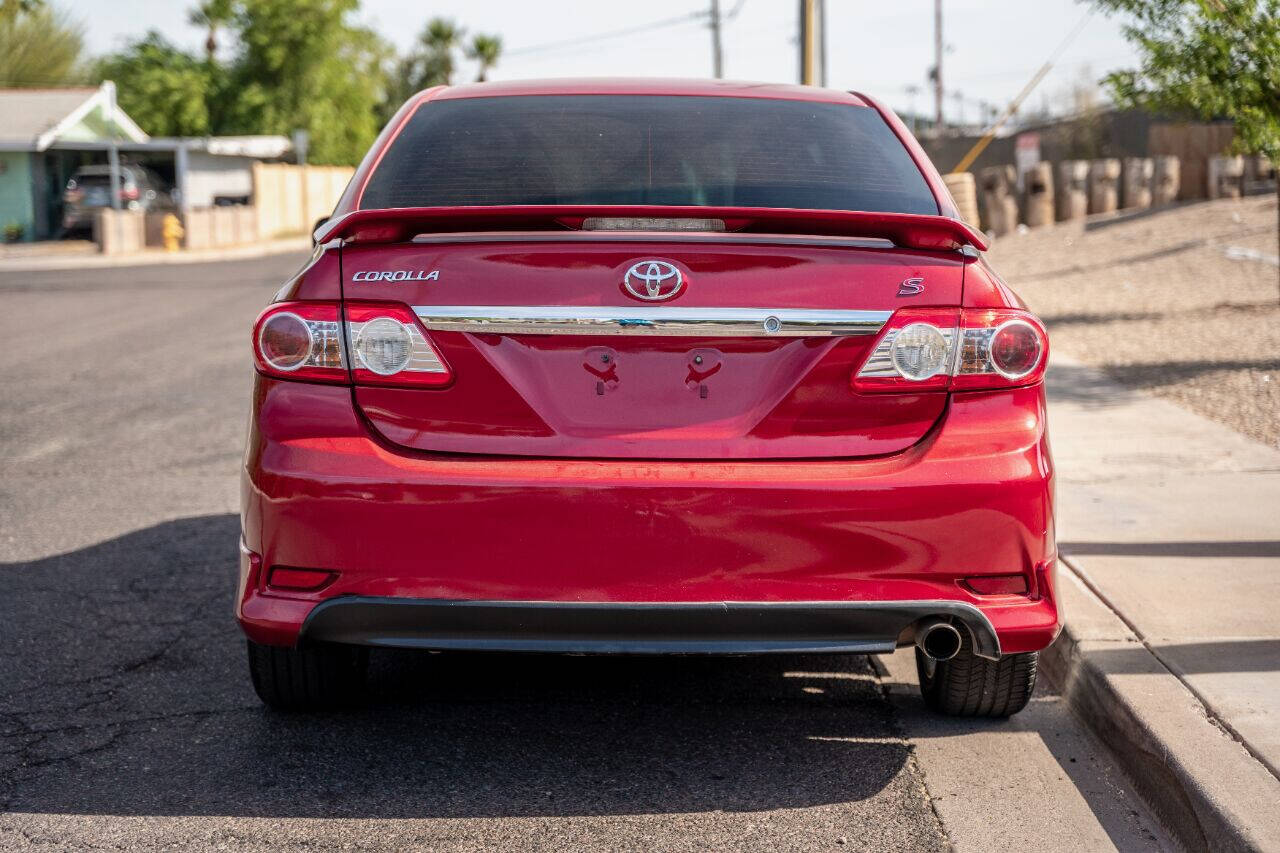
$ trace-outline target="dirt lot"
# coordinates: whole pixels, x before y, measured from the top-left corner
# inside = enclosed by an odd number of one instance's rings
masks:
[[[1227,250],[1234,247],[1276,257],[1276,198],[1272,196],[1192,204],[1123,221],[1064,224],[1000,238],[990,252],[991,263],[1049,325],[1054,351],[1106,369],[1117,380],[1170,399],[1273,446],[1280,446],[1280,288],[1276,266],[1256,260],[1230,258]]]

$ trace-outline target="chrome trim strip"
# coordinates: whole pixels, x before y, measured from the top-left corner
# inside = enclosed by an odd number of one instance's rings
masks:
[[[545,243],[549,242],[666,243],[721,244],[816,247],[886,249],[896,248],[893,241],[881,238],[775,234],[698,232],[585,231],[566,230],[562,231],[531,231],[439,233],[418,234],[411,241],[418,244],[453,244],[510,242],[529,243]]]
[[[892,314],[888,311],[735,308],[544,306],[415,306],[413,310],[428,329],[480,333],[533,334],[687,336],[710,337],[806,337],[861,336],[877,334]]]

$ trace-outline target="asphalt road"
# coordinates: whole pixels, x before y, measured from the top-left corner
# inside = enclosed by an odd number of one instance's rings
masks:
[[[0,333],[7,344],[0,374],[0,849],[276,848],[421,849],[810,849],[915,851],[949,849],[1162,849],[1167,843],[1108,760],[1045,689],[1017,721],[999,723],[940,720],[924,712],[912,691],[909,658],[899,653],[878,671],[867,658],[611,659],[375,653],[369,701],[352,713],[284,716],[263,710],[248,684],[242,640],[231,616],[237,536],[238,469],[251,380],[248,329],[254,316],[302,259],[288,255],[220,263],[32,272],[0,271]]]

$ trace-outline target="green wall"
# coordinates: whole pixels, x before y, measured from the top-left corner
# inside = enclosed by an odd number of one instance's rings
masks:
[[[0,239],[3,239],[3,228],[13,223],[21,225],[24,231],[23,240],[33,239],[34,217],[30,163],[31,155],[26,152],[0,152]]]

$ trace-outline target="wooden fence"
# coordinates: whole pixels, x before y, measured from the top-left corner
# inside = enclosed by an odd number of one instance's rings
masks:
[[[1149,156],[1172,155],[1179,157],[1181,164],[1181,182],[1178,196],[1180,200],[1209,198],[1207,165],[1209,157],[1226,153],[1234,137],[1234,124],[1224,122],[1211,124],[1195,123],[1155,123],[1150,126],[1148,144]]]
[[[266,163],[256,163],[253,167],[254,205],[257,211],[258,231],[261,239],[310,233],[317,220],[330,214],[354,172],[352,167],[319,166]]]

